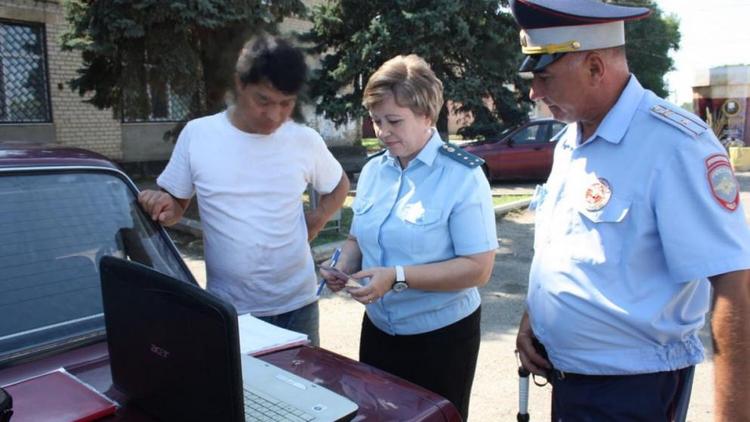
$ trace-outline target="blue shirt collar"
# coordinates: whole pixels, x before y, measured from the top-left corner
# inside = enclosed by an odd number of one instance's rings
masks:
[[[639,106],[645,92],[645,90],[638,81],[636,77],[631,74],[628,82],[617,101],[604,118],[595,132],[590,138],[592,141],[600,138],[610,143],[617,144],[622,140]],[[565,145],[569,148],[575,148],[578,146],[580,133],[580,122],[569,126],[568,130],[571,136],[565,136]],[[581,146],[590,143],[590,141],[580,145]],[[588,140],[580,140],[581,143]]]
[[[632,74],[625,88],[622,92],[618,100],[605,117],[592,137],[594,140],[598,137],[603,139],[611,143],[616,144],[622,140],[633,118],[645,92],[645,90]]]

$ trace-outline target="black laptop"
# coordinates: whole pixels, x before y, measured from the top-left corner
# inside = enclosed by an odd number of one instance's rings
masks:
[[[102,257],[100,265],[103,303],[112,378],[115,388],[127,395],[128,399],[146,412],[163,420],[198,421],[239,421],[264,420],[260,413],[277,416],[275,420],[292,420],[329,421],[350,419],[356,413],[357,405],[346,398],[302,378],[253,357],[240,354],[236,311],[233,306],[196,286],[180,281],[137,263],[113,257]]]

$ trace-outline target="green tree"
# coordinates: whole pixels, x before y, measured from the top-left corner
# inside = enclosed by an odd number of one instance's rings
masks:
[[[428,62],[444,85],[445,98],[461,105],[458,111],[472,113],[475,119],[474,124],[462,132],[467,136],[496,133],[502,125],[521,120],[527,113],[529,103],[524,92],[512,88],[521,82],[516,70],[521,59],[517,29],[509,13],[501,6],[507,6],[507,1],[480,0],[466,1],[443,0],[331,0],[314,8],[312,15],[314,27],[301,38],[313,44],[311,51],[321,55],[321,67],[311,82],[311,96],[317,100],[317,111],[338,124],[361,116],[365,113],[361,104],[362,92],[370,75],[385,61],[399,54],[417,53]],[[447,110],[444,106],[437,126],[444,134],[447,130]],[[486,100],[490,100],[494,107],[488,107]]]
[[[306,12],[302,0],[194,0],[190,1],[132,0],[63,0],[69,29],[62,37],[64,49],[81,51],[84,65],[78,70],[78,76],[69,84],[83,96],[92,94],[86,101],[100,108],[112,108],[115,117],[141,118],[151,115],[153,106],[148,93],[167,87],[175,95],[189,100],[189,118],[219,111],[224,105],[224,96],[232,81],[233,68],[237,53],[246,39],[258,31],[275,32],[276,26],[284,17]]]
[[[623,5],[649,7],[652,11],[651,15],[644,19],[626,23],[626,51],[631,72],[636,76],[644,87],[653,91],[660,97],[668,97],[668,91],[664,77],[666,73],[674,69],[674,61],[669,55],[670,49],[675,51],[679,49],[681,37],[677,18],[671,15],[665,15],[653,0],[618,0],[610,2]]]

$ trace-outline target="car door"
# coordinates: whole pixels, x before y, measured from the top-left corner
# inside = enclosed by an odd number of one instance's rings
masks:
[[[545,178],[548,174],[552,158],[552,152],[547,141],[549,137],[550,127],[548,122],[530,122],[517,130],[499,144],[493,156],[493,177],[501,179],[532,179]]]

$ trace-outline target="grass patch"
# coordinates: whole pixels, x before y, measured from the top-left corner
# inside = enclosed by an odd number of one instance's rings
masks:
[[[512,202],[523,200],[531,198],[531,195],[500,195],[498,196],[493,196],[493,205],[496,206],[506,204]]]
[[[340,231],[336,231],[335,226],[332,222],[329,221],[326,226],[327,230],[321,231],[311,244],[313,247],[328,243],[345,240],[350,228],[353,215],[351,208],[354,199],[354,195],[348,195],[341,209],[342,216],[341,227]],[[303,201],[306,207],[309,200],[307,193],[303,197]]]
[[[328,243],[345,240],[349,231],[351,224],[353,213],[350,207],[346,206],[342,208],[342,215],[341,230],[339,233],[334,229],[321,231],[311,244],[313,247]],[[327,226],[333,227],[330,221]]]
[[[379,151],[384,147],[377,138],[361,138],[361,144],[366,150],[368,154],[374,153]]]

